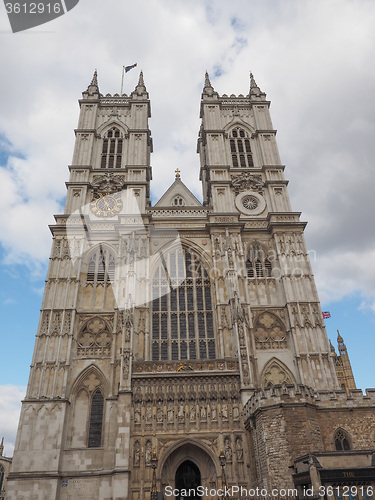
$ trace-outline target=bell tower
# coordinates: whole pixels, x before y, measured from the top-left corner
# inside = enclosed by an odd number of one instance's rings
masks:
[[[141,71],[137,86],[130,95],[101,95],[96,70],[91,82],[79,101],[80,113],[69,180],[64,214],[55,216],[56,224],[50,227],[53,237],[52,249],[26,397],[23,402],[8,492],[8,499],[38,499],[96,498],[99,490],[101,498],[126,498],[129,479],[129,444],[131,397],[130,385],[134,315],[134,290],[138,289],[136,256],[145,253],[147,240],[141,232],[150,202],[150,192],[152,139],[148,125],[150,102]],[[68,471],[69,480],[64,481],[64,471]],[[142,270],[138,279],[147,280]],[[76,470],[80,470],[79,478],[74,476]],[[91,473],[92,481],[84,478]]]
[[[245,95],[219,95],[214,89],[206,72],[201,102],[201,126],[198,140],[204,203],[215,214],[214,221],[221,222],[222,228],[211,226],[212,237],[222,261],[226,259],[226,267],[221,272],[226,276],[235,327],[239,336],[237,341],[243,376],[249,364],[248,382],[243,378],[243,390],[250,396],[248,389],[285,382],[303,384],[317,388],[337,388],[337,381],[313,276],[303,234],[306,223],[300,222],[300,213],[292,211],[287,190],[288,181],[284,177],[284,167],[281,163],[276,142],[276,131],[273,127],[269,111],[270,104],[251,73],[249,94]],[[239,321],[237,311],[243,311],[244,322]]]

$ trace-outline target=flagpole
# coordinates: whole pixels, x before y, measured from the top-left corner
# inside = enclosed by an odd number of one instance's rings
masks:
[[[122,72],[122,78],[121,87],[121,91],[120,95],[121,97],[123,93],[123,89],[124,73],[124,69],[125,69],[123,65],[122,69],[123,67]]]

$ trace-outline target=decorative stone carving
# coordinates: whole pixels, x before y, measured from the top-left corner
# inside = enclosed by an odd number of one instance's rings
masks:
[[[152,444],[150,440],[147,440],[145,450],[145,465],[146,467],[150,467],[151,466],[152,450]]]
[[[236,458],[238,463],[242,463],[243,461],[243,449],[242,438],[239,436],[237,436],[235,442],[236,454]]]
[[[134,445],[133,462],[134,467],[140,467],[140,462],[141,448],[139,440],[137,440]]]
[[[103,175],[94,175],[91,185],[93,189],[94,193],[112,193],[120,191],[124,188],[125,184],[125,179],[123,175],[116,175],[111,172],[107,172]]]
[[[285,328],[280,319],[270,312],[265,312],[260,315],[256,321],[254,333],[256,348],[261,349],[277,348],[279,349],[287,347],[286,334]]]
[[[295,385],[293,377],[286,367],[277,359],[273,359],[268,363],[263,372],[262,379],[261,383],[263,387],[286,384]]]
[[[262,195],[263,193],[264,183],[260,175],[255,175],[247,172],[243,172],[240,174],[232,177],[232,185],[236,194],[238,194],[243,191],[252,190],[250,191],[255,191]]]
[[[227,436],[224,441],[224,452],[226,460],[226,463],[230,464],[231,462],[232,464],[232,449],[230,443],[230,438]]]
[[[110,347],[112,339],[112,335],[110,332],[106,322],[101,317],[94,317],[88,321],[78,337],[78,343],[77,354],[82,357],[95,355],[96,356],[110,356]]]

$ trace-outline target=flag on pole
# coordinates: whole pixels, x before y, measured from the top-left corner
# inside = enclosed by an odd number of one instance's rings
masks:
[[[129,66],[125,66],[123,67],[125,72],[126,73],[132,69],[137,66],[137,63],[134,64]]]
[[[326,311],[324,312],[322,312],[323,319],[326,319],[331,317],[331,316],[330,312]]]
[[[124,74],[131,70],[132,69],[137,66],[137,63],[134,64],[129,66],[123,66],[122,74],[121,89],[121,94],[119,95],[123,95],[123,88]]]

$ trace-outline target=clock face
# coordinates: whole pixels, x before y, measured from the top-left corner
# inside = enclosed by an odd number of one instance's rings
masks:
[[[93,214],[99,217],[111,217],[117,215],[121,211],[123,207],[123,203],[121,197],[121,193],[96,193],[93,198],[90,204],[90,209]]]

